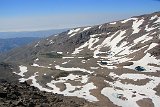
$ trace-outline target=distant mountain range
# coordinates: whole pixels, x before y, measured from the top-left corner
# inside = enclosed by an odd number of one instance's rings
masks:
[[[52,30],[48,30],[34,31],[30,31],[16,32],[0,32],[0,36],[1,40],[3,37],[3,39],[5,38],[9,38],[24,37],[42,37],[40,38],[51,36],[51,35],[60,33],[69,29],[54,29]]]
[[[21,38],[12,38],[4,39],[0,39],[0,53],[6,52],[14,48],[26,45],[33,42],[34,41],[41,39],[38,37],[23,37]]]
[[[36,31],[32,31],[16,32],[0,32],[0,53],[6,52],[12,49],[20,46],[24,46],[25,45],[33,42],[41,38],[47,37],[53,35],[60,33],[69,29],[55,29],[53,30],[48,30]]]

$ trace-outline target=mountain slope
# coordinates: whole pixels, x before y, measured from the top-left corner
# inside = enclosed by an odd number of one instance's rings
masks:
[[[32,81],[31,85],[39,88],[40,90],[45,91],[62,94],[66,96],[76,96],[98,104],[100,106],[107,106],[111,107],[120,106],[126,107],[130,106],[135,107],[141,106],[142,107],[158,107],[160,98],[160,28],[160,12],[156,12],[156,13],[133,17],[128,19],[104,24],[100,25],[76,28],[62,33],[56,36],[51,36],[47,38],[37,42],[24,47],[13,50],[9,53],[4,56],[5,61],[10,61],[19,62],[20,66],[19,65],[20,72],[13,72],[20,76],[20,81]]]

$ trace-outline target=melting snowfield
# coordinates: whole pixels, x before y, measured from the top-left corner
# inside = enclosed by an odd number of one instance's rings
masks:
[[[83,98],[87,100],[92,102],[94,101],[98,101],[98,100],[95,96],[91,95],[90,90],[96,89],[97,88],[94,84],[93,82],[88,82],[89,77],[87,76],[89,75],[80,76],[82,75],[77,75],[69,74],[69,75],[65,77],[61,77],[57,79],[59,80],[53,80],[45,85],[47,85],[49,87],[53,89],[49,89],[44,87],[39,84],[36,78],[36,77],[40,76],[38,74],[38,72],[34,73],[35,74],[29,77],[30,78],[25,78],[23,74],[26,72],[27,72],[27,67],[21,65],[20,68],[21,73],[17,73],[13,72],[16,74],[21,76],[22,78],[19,79],[20,82],[23,82],[28,80],[32,80],[32,82],[31,86],[37,87],[38,88],[42,91],[52,92],[55,93],[62,94],[66,96],[76,96],[80,98]],[[80,71],[90,73],[90,72],[84,69],[78,68],[64,68],[59,66],[55,66],[57,70],[58,69],[65,71],[77,71],[75,70]],[[60,88],[55,85],[57,83],[63,83],[65,85],[65,89],[64,91],[60,91]],[[80,84],[82,85],[77,85],[75,86],[68,82],[66,81],[74,81],[82,83]],[[53,75],[52,78],[54,78]],[[33,66],[36,67],[38,66]]]
[[[146,98],[150,98],[154,104],[155,107],[159,107],[160,103],[160,98],[159,96],[154,93],[157,93],[153,90],[159,83],[160,85],[160,77],[148,76],[147,76],[143,74],[123,74],[120,76],[117,75],[112,72],[111,72],[109,76],[113,78],[118,78],[118,80],[113,83],[111,82],[105,81],[110,84],[111,87],[107,87],[102,89],[101,93],[109,98],[114,104],[124,107],[130,107],[128,106],[135,107],[139,107],[136,102],[141,99]],[[151,80],[146,84],[144,85],[124,84],[120,82],[121,79],[131,79],[135,81],[143,79],[147,79],[147,78]],[[121,89],[116,89],[117,87]],[[118,96],[122,95],[121,96],[121,97]]]
[[[116,105],[124,107],[139,107],[137,102],[146,98],[151,99],[151,100],[155,107],[159,107],[160,103],[160,97],[157,93],[155,89],[160,83],[160,75],[158,75],[160,71],[160,61],[153,50],[157,49],[160,43],[156,39],[160,39],[158,33],[156,36],[155,31],[159,28],[157,27],[160,22],[160,18],[156,15],[148,19],[152,21],[156,27],[147,25],[143,25],[144,22],[144,18],[131,18],[120,22],[122,24],[128,23],[132,23],[131,29],[121,29],[117,31],[113,32],[108,32],[106,37],[104,39],[104,33],[96,34],[98,33],[89,35],[90,38],[86,42],[74,49],[74,51],[70,52],[72,54],[65,54],[65,52],[56,52],[64,55],[61,59],[51,59],[51,62],[47,63],[48,66],[41,65],[39,58],[35,59],[33,64],[28,66],[38,69],[44,68],[54,73],[64,73],[68,74],[57,77],[52,75],[49,75],[45,72],[41,73],[37,72],[33,74],[28,78],[25,77],[25,73],[28,72],[27,67],[23,65],[19,66],[20,71],[19,73],[13,72],[21,77],[19,82],[23,82],[29,80],[33,80],[31,85],[36,87],[43,91],[51,92],[65,95],[66,96],[75,96],[86,99],[91,102],[96,102],[101,101],[101,96],[105,97],[107,103],[108,99]],[[86,31],[93,28],[91,27],[85,27],[83,28],[79,28],[73,29],[68,31],[67,36],[68,38],[72,38],[78,34]],[[43,85],[39,83],[38,79],[42,77],[42,75],[51,77],[50,81]],[[119,23],[119,22],[112,22],[108,25],[113,25]],[[104,25],[100,25],[96,27],[101,30]],[[34,46],[36,47],[41,43],[39,42]],[[94,91],[99,93],[101,95],[97,95]],[[51,44],[54,42],[48,40]],[[139,33],[144,35],[136,35]],[[143,26],[143,27],[143,32],[141,28]],[[132,33],[128,33],[129,30]],[[60,86],[56,84],[62,84]],[[86,52],[88,54],[85,56]],[[100,88],[97,86],[100,85]],[[45,59],[42,60],[45,61]]]

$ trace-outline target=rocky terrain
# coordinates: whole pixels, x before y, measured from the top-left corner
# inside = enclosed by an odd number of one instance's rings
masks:
[[[14,70],[13,73],[19,76],[19,82],[26,82],[31,86],[37,87],[39,90],[54,93],[61,94],[65,96],[77,97],[82,98],[99,106],[100,107],[114,107],[118,106],[127,107],[159,107],[160,103],[160,33],[160,12],[155,12],[157,13],[148,14],[140,16],[136,16],[128,19],[107,23],[100,25],[83,27],[75,28],[59,34],[55,36],[51,36],[42,40],[26,46],[13,50],[0,58],[2,59],[0,60],[7,61],[18,64],[18,70]]]
[[[25,82],[20,84],[18,82],[17,84],[13,83],[9,83],[6,81],[2,83],[0,83],[0,107],[97,107],[97,106],[90,103],[83,99],[81,99],[74,97],[64,97],[66,96],[50,93],[43,91],[39,91],[39,89],[29,85]]]
[[[97,107],[97,106],[90,103],[83,99],[80,99],[76,97],[66,97],[62,95],[54,93],[50,93],[43,91],[41,91],[37,88],[33,86],[29,86],[31,85],[27,82],[18,83],[17,79],[18,80],[17,76],[12,73],[13,72],[11,68],[16,66],[11,65],[13,64],[1,63],[0,66],[0,74],[1,72],[0,81],[0,107],[87,107]]]

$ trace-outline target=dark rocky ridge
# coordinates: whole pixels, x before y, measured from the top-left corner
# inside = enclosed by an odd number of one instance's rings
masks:
[[[22,83],[14,84],[16,83],[9,83],[6,81],[0,83],[0,107],[87,107],[96,107],[96,106],[82,99],[81,99],[74,97],[64,97],[66,96],[50,93],[44,92],[42,91],[38,91],[40,90],[27,84],[26,82]]]
[[[16,64],[7,63],[1,62],[0,65],[0,82],[5,82],[7,80],[9,82],[13,82],[17,83],[18,81],[18,77],[20,77],[13,73],[13,70],[18,70],[18,68]]]

